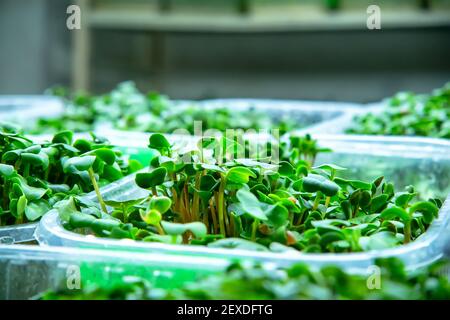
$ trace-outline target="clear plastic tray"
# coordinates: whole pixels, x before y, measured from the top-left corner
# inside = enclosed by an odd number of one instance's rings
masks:
[[[305,129],[323,122],[332,120],[338,122],[346,117],[344,115],[357,113],[365,107],[361,104],[341,102],[314,101],[296,100],[253,99],[212,99],[210,100],[204,100],[199,102],[202,107],[208,109],[215,109],[223,107],[229,108],[235,110],[245,110],[254,109],[266,113],[275,121],[279,121],[283,119],[294,119],[298,124],[299,128]]]
[[[4,120],[17,123],[25,126],[30,121],[42,117],[53,117],[63,112],[64,108],[62,100],[56,97],[41,95],[25,95],[21,96],[3,95],[0,98],[0,120]]]
[[[296,130],[296,132],[306,134],[304,133],[317,134],[343,134],[351,127],[353,120],[355,116],[364,114],[371,113],[377,114],[383,111],[385,107],[385,102],[381,101],[376,103],[367,104],[360,108],[352,108],[349,112],[345,112],[341,117],[327,120],[313,125],[309,127]]]
[[[96,248],[153,253],[165,253],[186,255],[186,260],[193,256],[244,259],[275,262],[280,265],[288,265],[299,262],[305,262],[312,266],[319,267],[325,264],[339,265],[350,271],[362,270],[373,264],[375,257],[398,257],[405,261],[408,267],[414,269],[432,262],[442,257],[450,228],[450,201],[447,197],[450,193],[450,142],[427,138],[367,137],[360,136],[316,135],[321,146],[332,148],[334,152],[321,154],[316,163],[335,163],[352,169],[345,172],[355,178],[374,179],[382,175],[389,181],[393,181],[398,189],[413,183],[422,198],[427,198],[431,195],[447,199],[439,213],[439,217],[433,222],[428,231],[412,243],[394,248],[360,253],[325,254],[295,253],[280,253],[258,252],[244,250],[216,249],[199,246],[172,245],[125,240],[105,239],[79,234],[65,230],[62,226],[56,211],[49,212],[41,221],[36,231],[36,237],[41,245],[56,246]],[[104,192],[104,198],[123,196],[147,192],[134,186],[133,177],[128,177],[118,183],[110,185]],[[95,198],[91,193],[90,197]]]
[[[28,243],[29,242],[35,241],[34,234],[35,230],[37,226],[37,222],[33,222],[31,223],[27,223],[18,225],[6,226],[0,227],[0,244]]]
[[[112,134],[107,136],[111,143],[117,147],[117,149],[130,156],[130,159],[135,159],[146,165],[148,164],[153,156],[153,152],[149,149],[145,147],[148,143],[133,144],[133,141],[143,142],[128,136],[119,136]],[[35,241],[34,232],[38,224],[37,222],[18,225],[6,226],[0,227],[0,243],[6,243],[10,244],[19,243],[26,243]],[[52,139],[52,135],[45,134],[43,135],[29,136],[33,141],[43,143]],[[89,139],[90,135],[87,133],[79,133],[75,135],[75,139],[84,138]],[[143,134],[140,134],[140,138],[144,138]]]
[[[283,120],[294,120],[299,130],[306,130],[327,121],[334,121],[339,123],[343,118],[344,122],[348,114],[354,115],[360,112],[364,109],[364,105],[352,103],[291,100],[250,99],[215,99],[198,101],[182,100],[178,100],[174,101],[174,108],[186,108],[193,106],[210,110],[225,108],[240,111],[247,111],[251,109],[264,113],[276,122]],[[130,141],[134,146],[144,141],[138,132],[114,129],[111,124],[103,124],[98,127],[97,130],[119,136],[125,136],[129,134],[137,139]],[[271,128],[263,128],[268,131]]]
[[[137,276],[148,280],[156,288],[175,288],[188,281],[194,281],[201,276],[223,271],[229,264],[227,260],[213,258],[201,257],[186,259],[186,256],[168,255],[155,253],[150,255],[142,253],[72,248],[62,248],[21,245],[0,245],[0,300],[11,299],[29,299],[44,291],[50,290],[67,289],[67,282],[74,284],[68,277],[80,274],[81,289],[90,284],[96,284],[104,286],[108,286],[121,281],[124,276]]]

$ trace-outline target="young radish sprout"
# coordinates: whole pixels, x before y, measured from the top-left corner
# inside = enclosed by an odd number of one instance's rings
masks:
[[[72,132],[64,131],[54,135],[51,142],[43,143],[35,143],[21,134],[11,130],[8,132],[0,131],[0,225],[20,224],[26,222],[35,221],[52,208],[55,203],[72,195],[77,195],[95,190],[106,213],[106,210],[99,191],[100,186],[120,179],[136,170],[138,170],[143,166],[124,157],[106,141],[93,136],[92,141],[84,139],[78,139],[74,141]]]
[[[94,131],[105,123],[119,130],[170,133],[180,129],[185,129],[191,134],[196,134],[196,124],[201,123],[202,130],[214,129],[224,132],[229,129],[255,130],[273,128],[279,128],[281,134],[293,129],[299,129],[307,124],[302,121],[301,116],[294,119],[288,114],[276,117],[276,121],[270,115],[251,106],[245,110],[238,110],[226,106],[214,108],[204,108],[201,103],[193,102],[189,104],[185,102],[181,105],[158,93],[152,93],[146,94],[139,91],[133,82],[126,82],[119,84],[112,92],[99,96],[90,96],[85,94],[74,95],[61,88],[54,88],[49,92],[61,97],[65,102],[65,108],[63,114],[53,118],[42,118],[29,129],[33,133],[52,133],[64,130],[71,130],[77,132],[83,132]]]
[[[255,158],[227,158],[231,150],[245,150],[245,146],[239,145],[225,146],[231,142],[225,138],[203,138],[196,146],[185,148],[172,146],[162,134],[152,134],[149,145],[158,154],[152,161],[148,172],[138,173],[135,178],[136,187],[148,190],[148,196],[124,201],[111,200],[113,211],[108,218],[114,220],[116,225],[104,231],[90,229],[99,236],[126,238],[151,242],[180,243],[221,248],[240,248],[279,252],[291,250],[307,252],[355,252],[392,247],[415,239],[425,232],[437,214],[442,203],[436,199],[414,202],[418,195],[410,185],[404,192],[396,192],[393,184],[384,181],[384,177],[379,177],[371,181],[348,179],[340,175],[347,169],[335,164],[324,164],[317,166],[307,161],[313,160],[320,150],[311,136],[291,138],[288,143],[280,145],[280,159]],[[74,199],[77,214],[84,213],[98,219],[106,219],[103,215],[89,211],[90,206]],[[64,216],[65,226],[71,230],[87,226],[73,223],[70,217]]]
[[[416,94],[409,92],[403,92],[399,93],[387,101],[380,113],[368,113],[354,118],[352,126],[347,131],[347,133],[358,134],[383,135],[392,135],[427,136],[439,138],[450,139],[450,83],[448,83],[441,88],[435,90],[429,94]]]

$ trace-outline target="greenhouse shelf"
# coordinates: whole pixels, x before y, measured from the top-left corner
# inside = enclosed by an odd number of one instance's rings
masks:
[[[155,253],[151,255],[133,252],[113,251],[71,248],[59,248],[22,245],[0,245],[0,300],[11,299],[28,299],[35,298],[37,294],[49,290],[68,289],[67,284],[70,280],[70,275],[79,276],[81,289],[93,284],[105,287],[122,282],[123,276],[134,276],[148,280],[155,288],[175,288],[188,281],[194,281],[202,276],[223,271],[229,264],[226,260],[213,258],[202,257],[186,259],[186,256],[168,255]]]
[[[109,134],[108,139],[117,149],[130,156],[130,159],[138,160],[146,167],[152,158],[153,158],[154,154],[151,150],[145,147],[149,142],[140,144],[141,148],[133,144],[134,139],[129,140],[125,137]],[[34,233],[39,222],[33,222],[24,224],[0,227],[0,243],[9,243],[7,244],[35,242]],[[27,136],[33,140],[40,143],[44,143],[51,140],[53,136],[46,134],[45,135]],[[73,137],[76,139],[84,138],[89,139],[91,134],[85,133],[78,133]]]
[[[15,122],[22,124],[26,123],[29,121],[39,118],[53,117],[63,113],[64,107],[62,100],[56,97],[51,96],[33,95],[23,95],[19,96],[7,95],[0,95],[0,120],[4,121]]]
[[[383,175],[400,189],[410,184],[414,185],[421,198],[427,199],[432,195],[446,200],[440,211],[438,216],[423,235],[411,243],[393,248],[359,253],[342,253],[338,254],[328,253],[319,254],[294,252],[280,253],[259,252],[233,249],[218,249],[199,246],[175,245],[100,238],[75,233],[64,229],[56,211],[48,212],[41,221],[36,231],[36,238],[41,245],[87,248],[102,248],[106,249],[153,253],[162,253],[186,255],[187,259],[194,256],[272,262],[282,266],[300,262],[304,262],[316,268],[327,264],[338,265],[350,271],[363,270],[374,263],[374,259],[381,257],[397,257],[403,260],[410,269],[419,268],[439,259],[443,256],[450,228],[450,146],[450,142],[437,139],[423,138],[377,137],[334,135],[317,135],[320,146],[333,148],[333,152],[320,154],[315,164],[328,163],[335,163],[348,168],[345,175],[360,179],[374,179]],[[103,190],[104,199],[124,200],[132,194],[135,199],[146,195],[147,191],[136,187],[132,175]],[[86,196],[94,200],[95,196],[90,194]]]

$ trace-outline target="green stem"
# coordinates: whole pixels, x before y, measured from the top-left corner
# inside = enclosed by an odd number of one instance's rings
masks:
[[[182,189],[181,191],[178,198],[179,202],[179,211],[181,214],[182,219],[183,223],[186,223],[188,218],[187,212],[186,211],[184,197]]]
[[[30,164],[28,163],[25,165],[23,177],[26,178],[29,176],[30,170]]]
[[[128,221],[127,210],[125,204],[121,204],[121,207],[123,214],[124,223],[127,223]]]
[[[258,181],[260,183],[264,182],[263,181],[264,175],[264,168],[260,168],[260,175]]]
[[[217,233],[217,220],[215,207],[214,202],[212,197],[210,200],[210,208],[213,225],[213,228],[214,232],[212,233]]]
[[[8,204],[8,198],[9,200],[8,193],[8,182],[5,176],[4,180],[3,191],[3,208],[4,210],[8,210],[9,209]]]
[[[225,180],[222,174],[221,177],[221,181],[218,193],[218,204],[217,202],[218,213],[219,223],[220,233],[225,236],[224,214],[224,200],[225,184]]]
[[[254,243],[256,240],[256,234],[259,222],[258,218],[257,220],[256,218],[252,224],[252,228],[251,239]]]
[[[100,192],[95,176],[94,172],[92,168],[89,168],[88,173],[96,194],[102,210],[104,213],[108,213],[106,207],[106,206]]]
[[[198,192],[194,190],[193,202],[192,207],[192,212],[193,218],[194,220],[198,220],[200,215],[199,214],[199,202],[200,200]],[[199,190],[200,186],[200,181],[202,174],[202,172],[198,172],[197,174],[196,172],[195,183],[195,189],[198,190]]]
[[[16,219],[15,223],[18,224],[23,224],[23,214],[21,215]]]
[[[160,235],[164,235],[165,234],[163,229],[162,228],[160,223],[159,222],[156,226],[157,230]]]
[[[203,222],[206,226],[209,234],[211,231],[211,227],[209,221],[209,216],[206,209],[205,210],[205,205],[202,200],[201,203],[201,204],[203,215]]]
[[[355,209],[353,210],[352,215],[350,218],[352,218],[356,217],[359,211],[359,205],[356,205]]]
[[[156,187],[153,187],[151,188],[153,196],[157,196],[158,194],[157,195],[157,191]]]
[[[230,235],[232,236],[236,236],[236,230],[234,220],[235,219],[233,215],[230,218],[229,224],[230,230]]]
[[[44,179],[45,181],[49,181],[49,177],[51,166],[51,165],[50,163],[46,170],[44,175]]]
[[[289,225],[292,226],[294,225],[294,214],[291,212],[290,211],[288,217],[289,221]]]
[[[319,206],[322,195],[320,191],[318,191],[315,198],[312,209],[312,211],[315,211],[318,207]]]
[[[180,211],[180,206],[178,202],[178,196],[176,191],[174,187],[171,188],[172,193],[173,207],[177,213],[178,212]]]
[[[303,219],[305,215],[306,210],[302,210],[302,211],[297,219],[297,221],[295,223],[296,226],[301,225],[303,221]]]
[[[14,168],[15,170],[19,172],[20,167],[22,162],[23,161],[19,160],[15,163]]]
[[[328,207],[330,203],[331,197],[328,197],[327,195],[325,203],[326,208],[328,208]]]
[[[183,188],[183,195],[185,206],[186,212],[188,219],[188,221],[194,221],[194,219],[191,212],[191,206],[189,196],[188,185],[186,182]]]
[[[54,183],[58,183],[60,180],[59,181],[60,175],[60,171],[58,170],[56,170]]]
[[[330,180],[333,181],[336,173],[337,172],[333,169],[331,169]]]
[[[406,244],[410,242],[411,240],[411,221],[405,221],[404,224],[404,244]]]

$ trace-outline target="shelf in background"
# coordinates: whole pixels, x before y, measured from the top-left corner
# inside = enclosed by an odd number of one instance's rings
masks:
[[[348,11],[328,12],[321,10],[309,10],[269,11],[244,15],[225,13],[209,13],[175,12],[167,13],[124,10],[105,9],[101,10],[93,10],[87,15],[86,22],[90,27],[106,29],[121,29],[182,32],[279,32],[300,31],[366,29],[367,12],[363,11]],[[381,18],[382,29],[450,26],[450,11],[417,10],[389,11],[382,11]]]
[[[342,3],[342,8],[338,10],[326,10],[323,1],[310,0],[300,1],[287,0],[270,3],[270,1],[252,2],[254,5],[246,12],[240,12],[231,6],[216,7],[208,5],[192,5],[188,0],[175,2],[184,6],[175,6],[169,10],[161,10],[161,0],[77,0],[82,12],[82,28],[74,34],[73,86],[75,90],[89,90],[91,55],[95,44],[92,40],[92,32],[96,30],[115,30],[144,31],[151,40],[152,44],[149,56],[153,72],[160,73],[166,53],[164,44],[168,32],[181,33],[211,33],[259,34],[318,31],[367,31],[367,5],[372,1],[366,0],[349,0]],[[386,1],[381,10],[381,28],[387,30],[444,27],[450,27],[450,0],[444,0],[438,8],[432,0],[432,8],[426,10],[420,9],[416,1],[402,0]],[[228,0],[222,0],[226,5]]]

